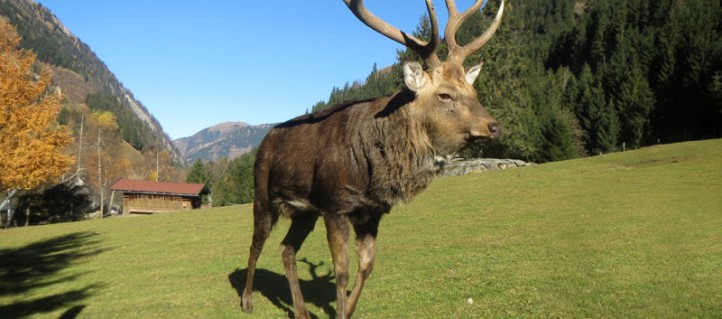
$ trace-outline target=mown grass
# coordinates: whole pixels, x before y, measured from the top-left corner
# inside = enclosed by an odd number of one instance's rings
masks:
[[[397,206],[381,223],[377,264],[357,309],[355,318],[488,318],[511,317],[544,318],[629,318],[722,317],[722,139],[651,147],[636,151],[460,177],[440,178],[410,204]],[[120,218],[5,230],[0,231],[0,317],[131,318],[288,318],[292,307],[277,247],[289,224],[283,220],[271,236],[258,265],[254,315],[244,315],[239,307],[252,228],[250,205],[142,217]],[[335,315],[335,291],[323,226],[319,224],[300,252],[299,275],[311,313],[321,318]]]

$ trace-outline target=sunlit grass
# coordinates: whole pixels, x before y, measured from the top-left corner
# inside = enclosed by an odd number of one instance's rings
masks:
[[[475,175],[440,178],[410,204],[396,207],[381,223],[377,264],[356,311],[356,318],[403,318],[600,317],[623,318],[722,317],[722,139],[646,148],[642,150]],[[85,318],[285,318],[292,307],[277,247],[289,224],[282,220],[268,242],[259,262],[254,315],[245,316],[239,306],[252,227],[251,206],[241,206],[149,216],[110,219],[4,230],[0,231],[0,315],[33,316],[56,318],[64,314]],[[300,278],[311,313],[322,318],[335,314],[335,293],[324,229],[320,224],[299,253]]]

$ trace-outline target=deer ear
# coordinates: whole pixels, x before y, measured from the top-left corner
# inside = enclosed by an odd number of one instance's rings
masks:
[[[467,72],[465,76],[466,81],[471,85],[473,85],[473,84],[477,78],[480,72],[483,62],[470,68]]]
[[[416,62],[406,62],[403,66],[404,80],[405,84],[411,91],[418,92],[425,84],[426,80],[424,76],[423,68],[420,63]]]

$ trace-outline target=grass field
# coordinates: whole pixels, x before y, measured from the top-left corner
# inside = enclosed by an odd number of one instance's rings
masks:
[[[410,204],[396,207],[381,223],[377,264],[356,311],[356,318],[489,318],[512,317],[537,318],[722,318],[722,139],[651,147],[629,152],[460,177],[439,178]],[[0,318],[37,317],[68,318],[289,318],[292,306],[277,247],[289,224],[282,220],[268,242],[258,265],[254,314],[246,316],[239,307],[252,228],[251,207],[245,206],[0,230]],[[335,292],[324,228],[319,224],[300,253],[299,274],[310,311],[320,319],[335,315]]]

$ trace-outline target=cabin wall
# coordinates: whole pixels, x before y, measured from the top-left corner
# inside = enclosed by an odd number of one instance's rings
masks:
[[[123,207],[122,214],[145,213],[145,214],[154,213],[175,211],[200,208],[200,198],[188,196],[171,195],[141,194],[129,193],[131,194],[124,194],[123,201]]]

